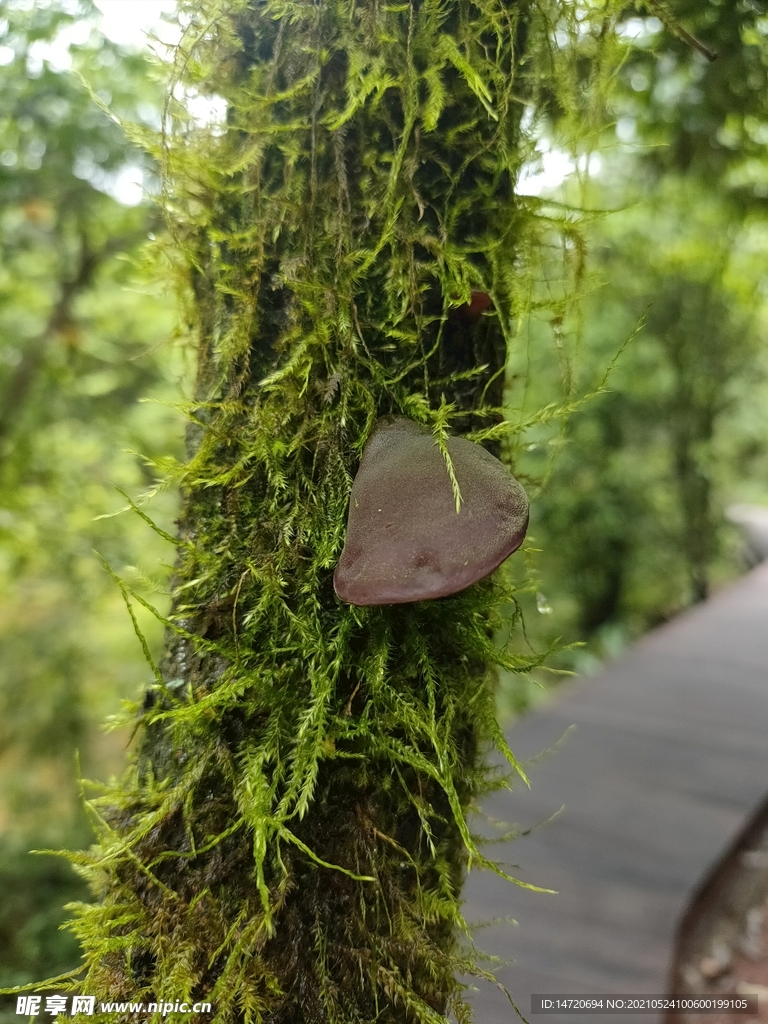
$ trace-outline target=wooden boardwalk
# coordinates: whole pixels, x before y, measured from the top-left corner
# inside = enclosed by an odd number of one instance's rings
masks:
[[[676,927],[695,888],[768,792],[768,564],[764,564],[706,602],[648,635],[598,675],[565,683],[547,705],[516,722],[506,736],[519,759],[527,760],[555,745],[572,725],[560,746],[528,766],[531,790],[520,784],[489,799],[483,809],[492,817],[523,828],[557,817],[510,843],[486,847],[487,855],[518,867],[510,872],[528,882],[558,890],[558,896],[525,891],[484,870],[472,871],[466,884],[464,912],[469,924],[511,916],[517,921],[480,928],[473,933],[479,948],[514,961],[496,973],[531,1023],[559,1020],[576,1024],[607,1019],[594,1015],[529,1017],[531,993],[664,993]],[[469,994],[477,1024],[506,1024],[516,1016],[502,992],[486,982],[476,982],[479,991]],[[500,834],[478,818],[472,827],[485,835]],[[644,1024],[657,1024],[658,1017],[642,1016]]]

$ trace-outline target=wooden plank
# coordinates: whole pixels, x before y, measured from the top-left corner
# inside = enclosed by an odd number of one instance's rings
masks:
[[[511,843],[486,847],[488,856],[520,867],[512,873],[527,881],[559,890],[555,897],[519,889],[488,872],[472,872],[465,887],[465,916],[469,922],[510,915],[520,923],[479,929],[474,940],[484,950],[516,961],[497,973],[527,1017],[532,992],[665,992],[675,928],[693,891],[768,791],[768,565],[762,565],[732,586],[649,635],[598,675],[563,684],[549,704],[517,722],[506,737],[518,757],[526,760],[555,747],[529,768],[532,789],[516,783],[512,792],[494,794],[483,810],[494,818],[526,828],[560,814]],[[505,1024],[515,1016],[502,992],[481,981],[471,998],[477,1024]],[[537,1016],[531,1021],[598,1021],[596,1014],[571,1018]],[[484,835],[501,835],[480,818],[473,820],[473,830]],[[643,1016],[644,1024],[656,1024],[657,1018]]]

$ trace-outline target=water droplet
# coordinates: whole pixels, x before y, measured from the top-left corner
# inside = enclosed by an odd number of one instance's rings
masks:
[[[552,608],[549,603],[547,597],[539,591],[536,596],[536,602],[539,613],[544,614],[552,614]]]

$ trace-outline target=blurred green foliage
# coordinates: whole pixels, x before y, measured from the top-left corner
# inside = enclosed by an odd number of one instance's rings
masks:
[[[124,52],[97,32],[97,12],[89,2],[11,2],[0,9],[0,520],[0,985],[17,984],[71,967],[79,960],[72,936],[57,931],[63,901],[86,895],[67,863],[27,852],[32,848],[90,845],[91,833],[80,806],[75,750],[84,776],[102,780],[121,767],[128,735],[103,733],[104,719],[118,710],[120,698],[140,698],[148,671],[120,594],[94,554],[94,547],[120,572],[146,592],[153,573],[162,587],[171,549],[133,513],[114,515],[127,504],[116,487],[142,502],[158,489],[152,458],[181,453],[181,420],[167,404],[180,398],[178,382],[185,369],[178,349],[170,344],[176,318],[175,302],[161,279],[142,270],[159,216],[148,201],[125,205],[113,197],[128,180],[153,187],[154,169],[146,156],[128,143],[122,130],[91,98],[78,73],[119,116],[157,126],[163,93],[144,54]],[[171,530],[176,499],[161,488],[152,501],[152,516]],[[162,640],[156,621],[138,611],[140,623],[155,650]]]
[[[527,606],[528,637],[537,645],[558,636],[587,645],[562,654],[559,666],[587,671],[618,652],[630,640],[701,599],[744,569],[740,537],[723,514],[731,501],[768,502],[768,362],[765,264],[768,194],[768,11],[752,0],[700,4],[683,0],[670,7],[686,28],[719,55],[713,63],[647,13],[657,5],[629,10],[623,32],[632,42],[611,99],[615,129],[603,138],[584,140],[582,168],[591,154],[599,153],[598,173],[570,179],[559,197],[575,224],[580,221],[589,260],[579,273],[581,302],[546,320],[533,311],[512,361],[511,402],[533,408],[560,383],[564,396],[578,398],[601,376],[627,338],[642,325],[618,360],[609,380],[610,392],[586,403],[557,431],[537,431],[518,466],[535,491],[531,532],[538,547],[539,597]]]
[[[172,532],[176,498],[158,483],[164,457],[182,454],[181,418],[164,403],[180,398],[179,382],[189,371],[173,338],[176,310],[150,249],[160,224],[151,203],[121,204],[119,183],[139,179],[154,188],[154,166],[97,105],[61,55],[65,38],[72,65],[104,103],[130,122],[158,126],[163,83],[144,55],[123,50],[100,35],[90,2],[6,0],[0,10],[0,791],[0,985],[18,984],[66,969],[78,959],[73,939],[56,931],[63,901],[85,896],[65,862],[29,854],[30,848],[78,846],[91,842],[76,786],[75,749],[85,777],[103,778],[121,766],[128,738],[100,728],[122,698],[138,698],[149,676],[120,594],[93,553],[94,548],[138,589],[162,604],[170,547],[126,508],[117,486],[150,507],[155,522]],[[585,134],[583,156],[600,153],[600,171],[571,181],[557,198],[530,199],[564,231],[566,249],[551,252],[510,362],[509,404],[522,416],[556,397],[576,401],[599,380],[628,337],[609,381],[611,391],[580,406],[568,420],[530,431],[515,468],[533,495],[531,532],[540,591],[525,603],[526,637],[537,650],[557,636],[587,645],[561,654],[554,667],[585,670],[741,571],[738,537],[724,519],[730,501],[768,501],[768,348],[765,344],[768,229],[768,19],[762,2],[678,0],[673,7],[682,24],[720,54],[714,64],[639,7],[627,7],[627,54],[612,99],[616,131],[600,139]],[[518,682],[500,695],[502,710],[520,712],[537,696]],[[139,623],[155,652],[162,642],[157,622],[137,608]],[[580,289],[578,304],[563,293],[562,265]],[[555,112],[547,131],[557,140],[559,128]]]

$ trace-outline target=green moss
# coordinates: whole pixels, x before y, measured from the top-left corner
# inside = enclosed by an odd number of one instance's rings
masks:
[[[467,869],[478,864],[510,878],[483,854],[467,820],[482,795],[524,775],[498,727],[494,699],[495,669],[525,674],[545,656],[522,656],[496,644],[503,609],[516,606],[513,582],[502,572],[451,598],[402,606],[355,609],[336,600],[331,577],[343,543],[349,489],[360,453],[378,415],[406,415],[436,430],[466,433],[494,448],[525,429],[502,411],[504,368],[518,320],[530,305],[536,253],[555,215],[515,196],[515,178],[533,146],[535,117],[555,117],[564,132],[589,131],[614,48],[605,9],[595,25],[572,3],[447,0],[390,4],[204,0],[184,6],[186,24],[162,141],[170,254],[198,340],[198,381],[190,407],[189,460],[176,471],[183,498],[166,654],[139,715],[143,739],[125,777],[90,804],[100,841],[90,853],[72,857],[93,888],[95,903],[77,905],[71,926],[83,944],[86,974],[72,985],[103,1000],[210,1000],[216,1023],[342,1024],[470,1021],[457,973],[492,979],[469,939],[459,897]],[[194,125],[178,99],[182,85],[227,100],[227,120],[218,130]],[[492,295],[494,311],[469,329],[448,315],[475,287]],[[503,753],[511,770],[505,780],[485,760],[491,746]],[[543,411],[536,423],[567,413],[572,404]],[[552,42],[555,29],[572,40],[560,53]],[[526,107],[534,121],[520,129]]]

